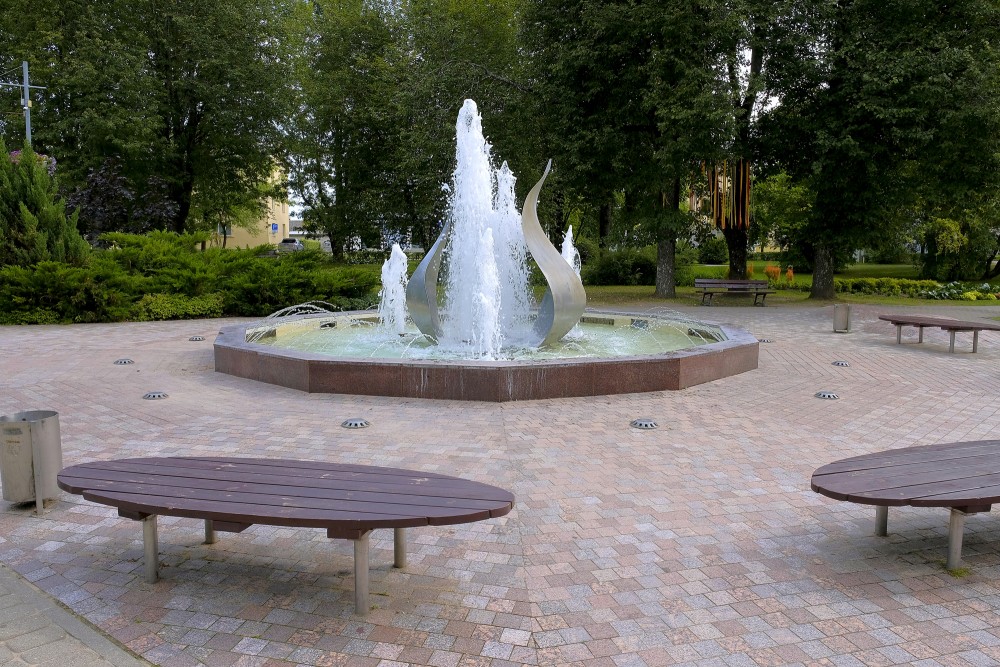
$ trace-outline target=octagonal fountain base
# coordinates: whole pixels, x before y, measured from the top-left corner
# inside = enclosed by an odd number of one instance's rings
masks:
[[[588,357],[514,361],[444,360],[336,357],[248,342],[248,331],[260,324],[223,327],[214,344],[215,371],[307,392],[497,402],[678,390],[757,369],[759,341],[747,331],[728,326],[712,325],[726,339],[661,354],[599,358]],[[602,317],[629,318],[636,327],[656,316],[614,314]],[[363,317],[371,314],[345,314],[339,317]]]

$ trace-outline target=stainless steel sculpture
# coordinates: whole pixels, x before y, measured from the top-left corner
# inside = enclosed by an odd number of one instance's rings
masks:
[[[586,295],[579,277],[549,240],[539,223],[536,212],[538,195],[551,167],[550,159],[542,176],[526,197],[521,216],[521,224],[528,252],[538,265],[547,283],[547,289],[540,306],[528,346],[539,347],[558,341],[575,326],[585,309]],[[406,290],[406,301],[410,317],[421,332],[437,340],[441,336],[442,326],[438,309],[438,280],[443,254],[451,229],[450,221],[410,278]]]
[[[553,343],[561,339],[577,324],[586,306],[586,294],[579,276],[549,240],[539,223],[536,212],[538,195],[551,167],[550,159],[542,176],[528,194],[522,209],[522,228],[529,253],[535,260],[546,281],[547,289],[540,306],[534,330],[537,339],[534,345],[539,347]]]
[[[449,220],[436,241],[420,263],[410,278],[406,288],[406,302],[409,315],[413,322],[422,333],[436,340],[441,337],[441,324],[438,309],[438,278],[445,244],[451,229],[451,221]]]

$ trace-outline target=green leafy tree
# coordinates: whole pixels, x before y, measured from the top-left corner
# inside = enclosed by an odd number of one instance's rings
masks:
[[[354,0],[336,3],[317,3],[302,20],[303,48],[297,60],[297,77],[300,82],[299,111],[289,125],[292,148],[290,160],[292,186],[305,203],[304,220],[306,227],[329,236],[334,254],[340,255],[350,239],[359,238],[370,245],[379,242],[381,232],[400,214],[392,183],[397,166],[392,162],[400,139],[395,104],[400,53],[399,17],[388,4]]]
[[[280,124],[288,115],[291,84],[287,17],[297,5],[293,0],[232,2],[221,0],[178,0],[167,3],[150,0],[9,0],[0,23],[0,52],[7,54],[0,67],[28,59],[37,84],[46,87],[33,107],[34,144],[66,164],[67,187],[86,186],[87,174],[110,158],[118,159],[129,190],[143,190],[153,176],[164,184],[173,214],[168,227],[181,232],[192,224],[188,214],[200,195],[219,202],[219,191],[241,195],[259,192],[259,184],[269,181],[282,154]],[[16,121],[3,127],[7,135],[21,130]]]
[[[574,187],[602,202],[612,201],[616,191],[625,193],[625,209],[657,243],[656,295],[667,298],[675,294],[675,253],[677,236],[690,228],[691,218],[680,206],[690,176],[702,160],[717,153],[731,115],[717,68],[723,45],[718,38],[719,16],[708,3],[563,0],[532,3],[525,22],[536,73],[532,78],[554,149]]]
[[[89,246],[76,229],[76,215],[66,215],[64,200],[59,196],[56,182],[49,169],[55,166],[51,159],[36,155],[27,145],[23,150],[8,154],[5,143],[0,138],[0,265],[29,266],[48,260],[80,265],[87,259]]]
[[[925,0],[841,0],[835,3],[808,3],[797,16],[805,39],[770,66],[772,87],[781,101],[762,118],[760,135],[777,161],[784,165],[795,180],[809,183],[816,200],[803,235],[814,248],[814,275],[811,297],[834,298],[833,275],[836,255],[870,243],[894,211],[918,198],[930,203],[932,211],[946,211],[974,192],[982,192],[995,180],[997,152],[997,46],[1000,4],[967,0],[944,4]]]

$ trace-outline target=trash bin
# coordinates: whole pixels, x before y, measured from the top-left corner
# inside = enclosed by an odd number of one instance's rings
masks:
[[[24,503],[35,500],[38,515],[43,512],[44,499],[58,497],[57,475],[62,467],[62,456],[58,413],[53,411],[27,411],[8,416],[0,416],[0,479],[3,500],[15,503]]]
[[[851,307],[847,304],[834,304],[833,327],[833,331],[837,333],[848,333],[850,330],[850,317]]]

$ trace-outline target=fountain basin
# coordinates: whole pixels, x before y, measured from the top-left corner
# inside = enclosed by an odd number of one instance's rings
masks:
[[[756,369],[758,364],[758,340],[747,331],[723,325],[706,325],[720,332],[725,339],[664,353],[625,356],[485,361],[477,360],[372,358],[368,357],[340,357],[249,342],[246,337],[260,324],[224,326],[215,342],[215,371],[307,392],[497,402],[677,390]],[[629,319],[636,328],[661,320],[657,316],[587,311],[584,319]],[[334,318],[327,316],[320,320],[371,318],[372,313],[345,313]],[[272,335],[280,335],[280,323]]]

